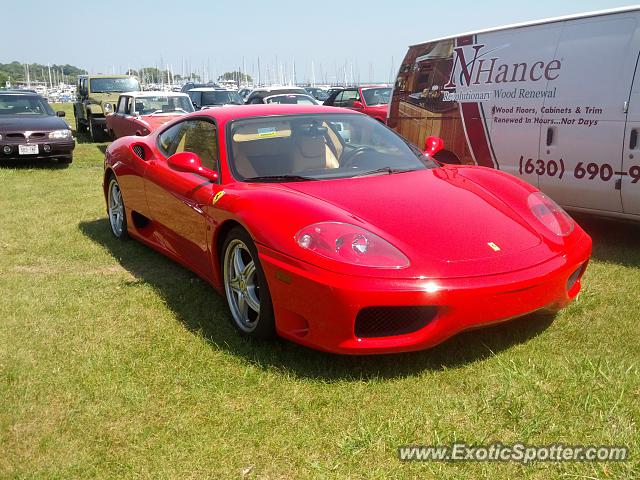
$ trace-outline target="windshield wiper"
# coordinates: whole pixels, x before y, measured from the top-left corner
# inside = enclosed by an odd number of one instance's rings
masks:
[[[271,175],[269,176],[260,176],[245,178],[244,181],[247,182],[278,182],[301,181],[308,181],[315,180],[315,178],[296,175]]]
[[[380,173],[385,173],[389,174],[402,173],[417,170],[414,168],[410,168],[400,169],[394,168],[387,166],[357,174],[353,176],[361,176],[374,175]]]

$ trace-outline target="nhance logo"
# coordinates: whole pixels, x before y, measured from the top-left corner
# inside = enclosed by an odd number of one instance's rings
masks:
[[[453,64],[448,83],[442,88],[447,89],[455,89],[458,85],[466,87],[483,84],[492,84],[547,80],[556,80],[560,74],[561,61],[555,59],[548,62],[540,60],[533,62],[525,62],[510,64],[498,62],[499,57],[482,58],[496,51],[496,49],[486,52],[482,52],[485,47],[484,43],[467,46],[459,46],[454,49],[454,55]]]

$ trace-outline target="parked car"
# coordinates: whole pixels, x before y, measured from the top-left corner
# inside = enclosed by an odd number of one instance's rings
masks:
[[[264,98],[285,94],[295,94],[309,96],[308,92],[303,88],[293,87],[263,87],[252,91],[245,101],[246,104],[265,104]]]
[[[633,6],[496,28],[418,43],[408,48],[399,70],[389,111],[389,126],[418,146],[428,135],[441,134],[448,148],[439,152],[438,161],[455,164],[474,164],[498,169],[517,176],[539,188],[568,210],[640,222],[640,64],[637,59],[640,48],[640,7]]]
[[[329,98],[329,94],[327,90],[317,87],[304,87],[306,91],[320,103],[322,103],[328,99]]]
[[[187,92],[196,110],[212,107],[217,107],[227,105],[241,105],[244,103],[237,91],[223,88],[204,87],[191,89]]]
[[[218,88],[220,87],[217,83],[213,82],[206,83],[186,82],[181,88],[181,93],[186,93],[190,90],[196,88]]]
[[[554,202],[529,184],[502,172],[474,166],[442,166],[373,118],[346,109],[309,105],[253,105],[205,110],[186,115],[159,128],[146,137],[123,137],[106,148],[103,186],[111,232],[121,240],[130,235],[193,270],[227,298],[233,324],[240,334],[263,339],[276,334],[296,342],[327,351],[352,354],[399,352],[428,348],[463,330],[492,324],[537,311],[556,312],[578,295],[591,250],[591,238]],[[440,142],[433,138],[428,149]]]
[[[0,160],[11,159],[25,160],[40,159],[54,159],[61,163],[71,163],[75,144],[72,134],[71,128],[63,118],[66,113],[62,111],[54,112],[45,99],[34,92],[17,90],[2,90],[0,94]]]
[[[246,87],[238,90],[238,93],[243,100],[244,102],[248,96],[253,90],[252,88],[246,88]]]
[[[111,114],[107,115],[106,122],[107,131],[112,139],[130,135],[136,135],[140,136],[148,134],[157,128],[178,116],[193,112],[194,108],[188,95],[183,93],[158,91],[146,91],[142,92],[130,92],[120,95],[115,111]]]
[[[348,108],[364,113],[383,123],[386,123],[387,111],[391,93],[391,88],[382,86],[369,86],[365,87],[349,87],[333,92],[329,98],[324,103],[324,105]]]
[[[113,112],[120,93],[141,90],[139,82],[135,77],[124,75],[79,75],[77,82],[77,97],[74,106],[74,113],[78,132],[89,132],[91,141],[95,142],[105,140],[106,132],[106,115]]]

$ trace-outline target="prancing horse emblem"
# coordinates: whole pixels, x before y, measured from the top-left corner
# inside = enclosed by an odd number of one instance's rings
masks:
[[[497,252],[501,250],[501,249],[498,245],[493,242],[487,242],[488,246],[494,251]]]

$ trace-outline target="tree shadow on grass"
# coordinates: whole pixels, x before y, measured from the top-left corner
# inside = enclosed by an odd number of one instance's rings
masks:
[[[634,267],[640,266],[640,224],[627,221],[623,221],[615,219],[606,219],[583,215],[573,215],[576,219],[583,229],[592,237],[593,243],[593,250],[592,257],[598,260],[618,264],[623,266]]]
[[[231,326],[230,317],[225,299],[194,274],[153,250],[135,241],[119,241],[112,236],[107,218],[80,223],[79,228],[87,237],[108,250],[121,265],[136,278],[128,284],[134,286],[143,282],[153,286],[176,316],[190,331],[202,335],[210,344],[244,358],[265,370],[275,370],[301,377],[319,379],[326,381],[377,378],[397,378],[414,375],[426,370],[440,370],[459,367],[485,358],[535,337],[544,331],[553,322],[553,316],[535,314],[495,326],[463,333],[432,349],[419,352],[388,355],[364,356],[352,356],[331,354],[309,349],[281,339],[265,342],[253,341],[240,337]]]

